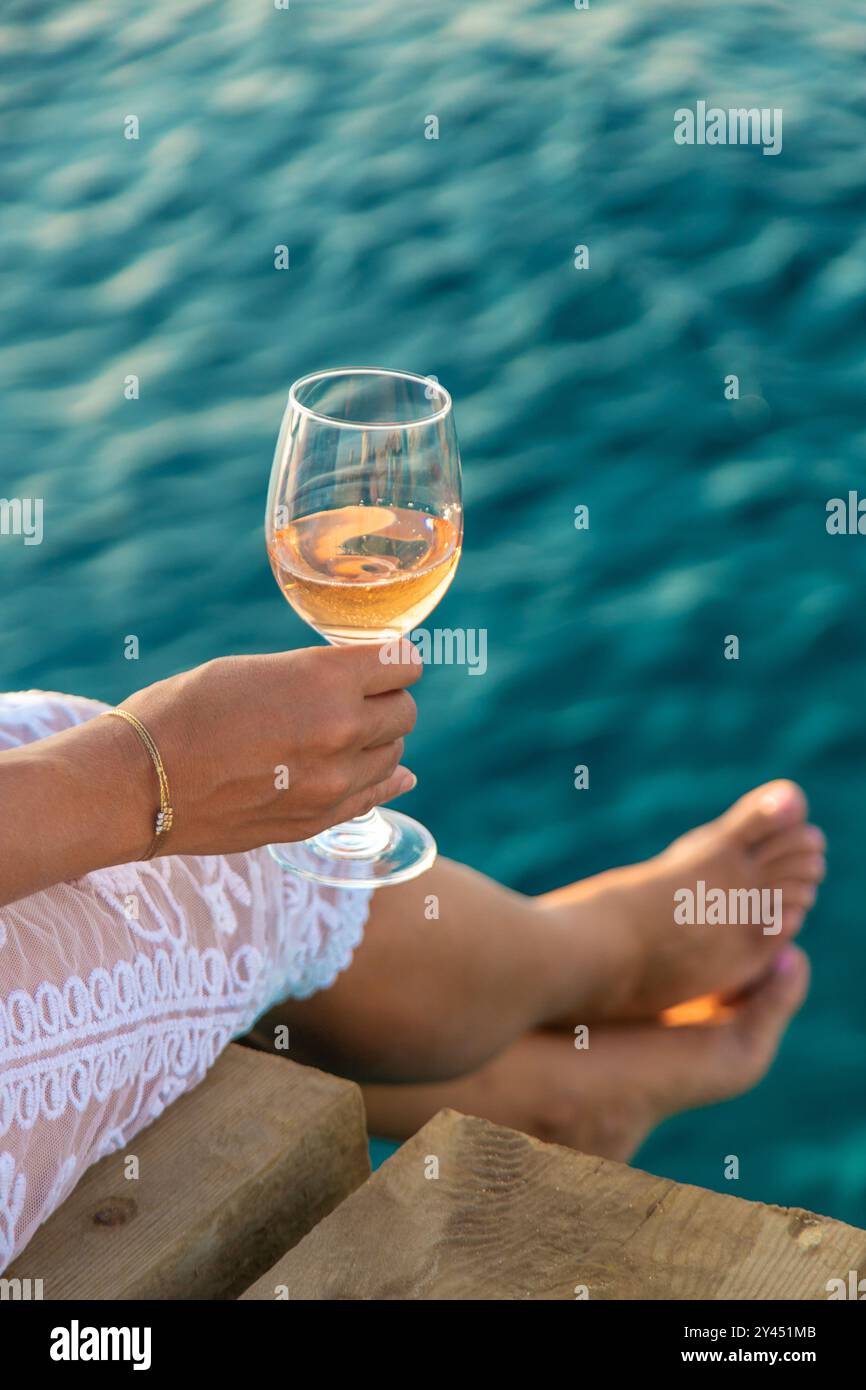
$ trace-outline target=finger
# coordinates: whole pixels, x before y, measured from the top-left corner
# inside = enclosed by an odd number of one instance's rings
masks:
[[[384,804],[393,799],[414,789],[417,784],[417,776],[407,768],[401,765],[395,771],[390,778],[383,782],[376,790],[376,805]]]
[[[362,689],[365,695],[373,695],[401,689],[414,684],[423,674],[423,663],[416,647],[407,639],[398,639],[379,645],[367,645],[353,649],[342,648],[343,652],[356,658],[359,666]]]
[[[413,731],[417,716],[417,709],[414,699],[407,691],[402,690],[366,697],[363,709],[364,726],[363,737],[363,746],[368,749],[376,748],[403,738]]]
[[[418,779],[407,768],[400,766],[385,780],[367,789],[348,798],[339,809],[339,814],[337,818],[340,822],[365,814],[375,807],[383,804],[413,789]]]
[[[375,749],[365,750],[353,759],[352,768],[352,783],[350,795],[378,785],[390,777],[398,766],[403,754],[403,739],[398,739]]]

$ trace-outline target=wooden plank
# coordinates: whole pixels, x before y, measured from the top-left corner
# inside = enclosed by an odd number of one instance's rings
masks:
[[[367,1178],[370,1172],[362,1098],[357,1086],[280,1058],[230,1045],[200,1086],[177,1101],[123,1151],[106,1157],[85,1174],[72,1195],[38,1232],[6,1273],[7,1278],[42,1278],[45,1299],[197,1299],[234,1297]],[[125,1178],[124,1164],[131,1154],[139,1158],[139,1178]]]
[[[584,1285],[589,1299],[826,1299],[826,1281],[855,1269],[866,1275],[866,1232],[804,1211],[771,1207],[664,1180],[611,1161],[579,1154],[452,1111],[442,1111],[358,1190],[243,1295],[243,1299],[575,1299]],[[439,1177],[428,1177],[433,1159],[438,1160]]]

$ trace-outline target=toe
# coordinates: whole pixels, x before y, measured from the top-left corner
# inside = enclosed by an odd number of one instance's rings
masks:
[[[669,1049],[666,1056],[669,1077],[679,1085],[675,1109],[679,1109],[720,1102],[742,1093],[758,1083],[769,1068],[788,1022],[804,1000],[808,988],[809,970],[807,956],[796,946],[786,945],[779,950],[773,966],[747,995],[727,1004],[721,1014],[725,1022],[668,1027]]]
[[[817,884],[798,880],[783,882],[781,886],[781,897],[783,917],[787,911],[797,911],[803,913],[810,911],[814,906],[817,898],[818,888]]]
[[[800,881],[812,885],[823,882],[826,872],[826,860],[822,854],[806,853],[798,855],[787,855],[779,859],[772,859],[763,866],[764,877],[768,883],[779,885]]]
[[[808,809],[805,795],[797,783],[784,779],[779,779],[755,788],[732,805],[722,818],[726,828],[741,844],[756,846],[781,830],[789,830],[798,826],[805,818]]]
[[[798,881],[793,883],[782,884],[781,938],[790,939],[797,935],[803,926],[807,915],[814,905],[817,897],[817,886]],[[771,943],[778,945],[780,937],[774,933],[766,933]]]
[[[799,825],[790,830],[783,830],[775,834],[771,834],[760,843],[756,852],[761,862],[769,862],[795,855],[813,854],[824,855],[826,851],[826,837],[819,827],[809,824]]]
[[[806,910],[792,907],[783,911],[781,926],[781,934],[772,936],[773,943],[777,945],[780,940],[792,940],[798,935],[803,926],[806,916]]]
[[[808,991],[810,972],[808,957],[799,947],[786,944],[778,954],[768,975],[738,1007],[729,1027],[738,1062],[740,1089],[754,1085],[763,1077],[773,1060],[788,1022],[802,1004]]]

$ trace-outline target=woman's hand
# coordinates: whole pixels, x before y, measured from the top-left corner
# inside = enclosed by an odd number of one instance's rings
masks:
[[[145,725],[159,749],[169,782],[175,816],[163,853],[209,854],[248,850],[270,842],[301,840],[412,789],[416,779],[401,763],[404,737],[415,727],[416,705],[406,688],[420,678],[423,667],[416,649],[405,640],[398,662],[381,660],[382,648],[373,646],[313,648],[269,655],[221,658],[137,692],[121,704]],[[141,854],[145,851],[157,803],[155,774],[133,728],[121,728],[139,762],[136,788],[148,810],[141,827]],[[389,659],[395,655],[393,644],[387,645]]]
[[[160,752],[170,787],[175,823],[160,852],[166,854],[217,854],[248,850],[272,842],[301,840],[411,789],[415,777],[400,765],[404,738],[414,727],[416,706],[407,688],[419,679],[423,669],[417,650],[407,640],[398,645],[307,649],[270,655],[221,658],[137,692],[121,704],[144,724]],[[122,719],[97,717],[41,740],[0,753],[0,905],[103,867],[140,860],[150,847],[159,800],[156,772],[138,732]]]

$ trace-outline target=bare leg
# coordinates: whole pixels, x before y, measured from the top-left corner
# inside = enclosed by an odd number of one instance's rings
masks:
[[[730,1098],[756,1085],[771,1063],[783,1030],[805,996],[809,968],[803,953],[794,946],[779,958],[779,965],[753,993],[714,1022],[673,1028],[655,1024],[600,1025],[591,1027],[587,1050],[576,1050],[570,1033],[538,1030],[524,1036],[476,1072],[452,1081],[424,1085],[364,1086],[369,1132],[397,1139],[407,1138],[442,1108],[452,1108],[512,1127],[541,1139],[627,1162],[654,1126],[673,1113]]]
[[[442,858],[422,879],[375,894],[365,936],[349,970],[327,990],[304,1001],[287,1000],[259,1022],[257,1036],[266,1036],[279,1022],[291,1026],[291,1056],[358,1079],[390,1081],[436,1079],[457,1075],[480,1064],[528,1030],[568,1005],[577,983],[563,987],[563,959],[572,954],[565,915],[542,911],[534,900],[515,893],[464,866]],[[602,984],[603,962],[587,961],[586,968]]]
[[[824,873],[823,834],[805,823],[805,797],[792,783],[771,783],[745,795],[720,817],[680,838],[653,860],[596,876],[535,899],[525,897],[445,858],[420,879],[375,894],[366,936],[350,969],[330,989],[300,1004],[288,1001],[263,1023],[265,1033],[276,1022],[293,1024],[293,1055],[365,1081],[435,1081],[472,1072],[533,1028],[562,1024],[649,1019],[697,994],[734,995],[758,981],[801,925]],[[771,935],[758,924],[680,926],[674,919],[674,894],[702,879],[719,889],[780,887],[785,909]]]
[[[664,853],[645,863],[612,871],[534,899],[511,892],[474,871],[443,859],[420,880],[376,893],[365,939],[350,970],[327,991],[303,1002],[288,1001],[259,1026],[266,1032],[277,1020],[292,1026],[293,1055],[364,1081],[434,1081],[473,1071],[530,1030],[541,1026],[656,1017],[664,1009],[700,993],[737,994],[759,980],[802,923],[824,871],[822,833],[805,824],[805,798],[793,784],[780,781],[748,793],[717,820],[677,840]],[[759,924],[734,926],[676,925],[673,894],[702,878],[719,889],[779,886],[785,907],[777,933],[765,934]]]

